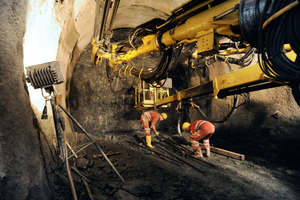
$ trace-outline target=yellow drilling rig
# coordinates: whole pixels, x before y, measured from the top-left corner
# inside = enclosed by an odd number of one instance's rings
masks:
[[[171,15],[165,20],[154,19],[133,29],[127,39],[131,47],[124,50],[122,45],[110,42],[112,25],[118,10],[120,0],[106,0],[105,2],[98,0],[96,10],[100,10],[102,2],[104,6],[104,12],[96,12],[94,35],[92,41],[93,48],[91,57],[92,65],[98,65],[103,59],[107,59],[107,64],[120,74],[127,73],[138,78],[142,81],[137,87],[138,109],[158,108],[176,101],[187,101],[195,97],[208,98],[222,98],[227,96],[276,87],[288,84],[292,89],[295,100],[300,106],[300,61],[299,57],[300,51],[300,9],[299,2],[294,0],[281,1],[277,0],[191,0],[172,11]],[[162,86],[168,79],[168,75],[174,67],[181,52],[182,44],[195,44],[189,59],[190,67],[195,67],[195,63],[204,63],[216,61],[222,61],[244,66],[240,69],[215,78],[205,83],[178,92],[170,97],[168,90],[156,91],[157,85]],[[149,70],[138,69],[129,65],[131,60],[141,55],[148,54],[155,51],[163,52],[163,61],[156,68]],[[147,101],[145,90],[150,94],[154,92],[166,95]],[[258,55],[258,63],[251,66],[249,56]],[[243,54],[240,58],[232,57],[236,54]],[[142,85],[148,83],[148,87]]]

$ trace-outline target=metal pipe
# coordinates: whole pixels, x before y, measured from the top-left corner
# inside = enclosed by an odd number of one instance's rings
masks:
[[[76,159],[77,157],[77,153],[78,153],[87,147],[94,143],[95,142],[90,142],[90,143],[86,145],[77,151],[75,152],[71,150],[73,154],[67,158],[69,159],[74,156],[75,156]],[[71,148],[68,144],[67,142],[67,145],[69,146],[70,150]]]
[[[159,135],[159,136],[166,140],[174,147],[181,152],[183,151],[183,150],[176,146],[172,141],[165,137],[160,134]]]
[[[178,150],[181,154],[183,151],[183,150],[176,146],[171,140],[166,138],[167,141],[168,139],[168,142],[178,149]],[[213,167],[214,167],[216,166],[206,161],[198,159],[195,158],[196,160],[204,163],[209,165]],[[185,149],[186,150],[190,152],[192,152],[192,151],[186,148],[179,145],[180,147]],[[189,155],[186,156],[193,158],[195,157],[193,157]]]
[[[177,156],[170,152],[168,152],[168,153],[177,159],[192,167],[193,168],[203,174],[205,174],[205,172],[204,172],[193,165],[182,159],[178,156]],[[165,149],[164,151],[166,151]]]
[[[58,118],[57,105],[55,97],[50,100],[53,114],[53,117],[55,128],[57,139],[58,145],[60,150],[60,154],[62,158],[64,165],[69,181],[70,184],[73,197],[74,200],[77,200],[77,197],[75,188],[71,174],[69,167],[67,156],[67,153],[65,143],[64,143],[62,134]]]
[[[154,150],[143,146],[134,142],[127,141],[128,143],[136,145],[142,148],[146,149],[155,153],[160,156],[162,156],[177,162],[182,163],[184,163],[182,161],[178,160],[175,159],[166,155],[160,153]]]
[[[116,152],[109,153],[105,154],[108,156],[111,155],[122,154],[120,153],[125,152],[125,149],[124,151]],[[102,157],[102,154],[96,154],[98,155],[93,155],[94,158],[97,158]]]
[[[213,17],[214,21],[218,20],[231,13],[235,11],[239,8],[239,4],[236,4],[235,7],[232,8],[226,11],[221,14],[217,15],[218,16]]]
[[[109,11],[111,3],[111,0],[106,0],[105,2],[103,14],[101,23],[99,37],[99,42],[102,39],[104,32],[106,24]]]
[[[115,0],[113,3],[113,12],[110,19],[109,25],[107,29],[107,31],[111,31],[112,26],[114,22],[117,12],[119,6],[120,0]]]
[[[94,142],[95,147],[96,147],[106,160],[118,176],[124,183],[125,181],[113,165],[105,154],[99,146],[95,141],[85,130],[75,119],[69,112],[68,113],[64,107],[60,104],[59,105],[60,107],[68,116],[81,130],[88,138],[89,139],[93,142]]]

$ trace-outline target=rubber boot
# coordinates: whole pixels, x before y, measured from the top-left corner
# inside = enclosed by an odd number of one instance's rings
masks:
[[[195,150],[193,155],[191,155],[195,158],[203,158],[203,157],[202,153],[201,148],[197,148],[199,149]]]
[[[206,147],[205,146],[205,151],[206,149],[205,154],[207,157],[210,157],[210,146]]]
[[[155,147],[151,145],[151,136],[146,136],[146,143],[149,148],[153,148]]]

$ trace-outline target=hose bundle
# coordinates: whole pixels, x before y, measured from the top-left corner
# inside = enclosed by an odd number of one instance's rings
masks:
[[[131,74],[137,77],[138,77],[146,82],[151,84],[167,78],[168,76],[176,66],[177,65],[182,48],[182,45],[181,45],[177,47],[172,47],[164,51],[163,55],[160,62],[157,67],[156,67],[152,70],[148,72],[143,72],[142,69],[140,70],[133,68],[131,72]]]
[[[250,47],[247,51],[242,57],[238,58],[216,54],[213,56],[206,56],[199,59],[194,59],[192,56],[193,51],[191,51],[191,52],[188,59],[188,64],[189,68],[193,70],[196,67],[200,69],[205,68],[203,67],[208,66],[218,61],[221,61],[226,63],[229,64],[229,63],[238,65],[242,67],[245,67],[251,64],[253,60],[254,55],[256,51],[257,50],[253,47]]]
[[[259,56],[260,65],[263,72],[268,76],[276,80],[281,81],[300,81],[300,64],[299,60],[300,50],[300,24],[299,22],[300,18],[299,5],[294,8],[289,10],[273,20],[265,26],[264,22],[271,16],[276,16],[282,9],[289,6],[296,1],[290,0],[285,1],[273,1],[271,8],[265,6],[261,18],[259,28],[259,39],[257,47],[258,51],[261,56]],[[284,44],[290,44],[292,49],[296,53],[298,57],[296,61],[290,60],[286,55],[284,49]],[[265,5],[270,5],[271,0],[267,0]],[[264,24],[264,29],[262,28]],[[258,9],[258,6],[255,8]]]

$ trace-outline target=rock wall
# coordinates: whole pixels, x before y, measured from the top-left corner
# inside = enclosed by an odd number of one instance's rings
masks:
[[[44,160],[40,146],[43,141],[43,136],[37,129],[37,125],[35,117],[31,108],[24,74],[23,63],[23,40],[25,29],[27,1],[18,1],[11,0],[0,2],[1,17],[0,44],[1,48],[0,57],[0,117],[1,115],[0,127],[0,199],[7,199],[11,200],[16,199],[20,200],[25,199],[51,199],[51,194],[46,176]]]
[[[134,90],[131,86],[137,83],[138,79],[131,77],[122,77],[116,92],[112,92],[106,73],[106,66],[105,59],[102,65],[98,65],[92,68],[90,61],[91,49],[90,45],[82,54],[75,68],[72,78],[70,92],[70,105],[71,113],[87,131],[96,135],[108,132],[122,132],[140,130],[140,125],[137,121],[142,113],[134,109]],[[81,131],[75,128],[76,131]]]

